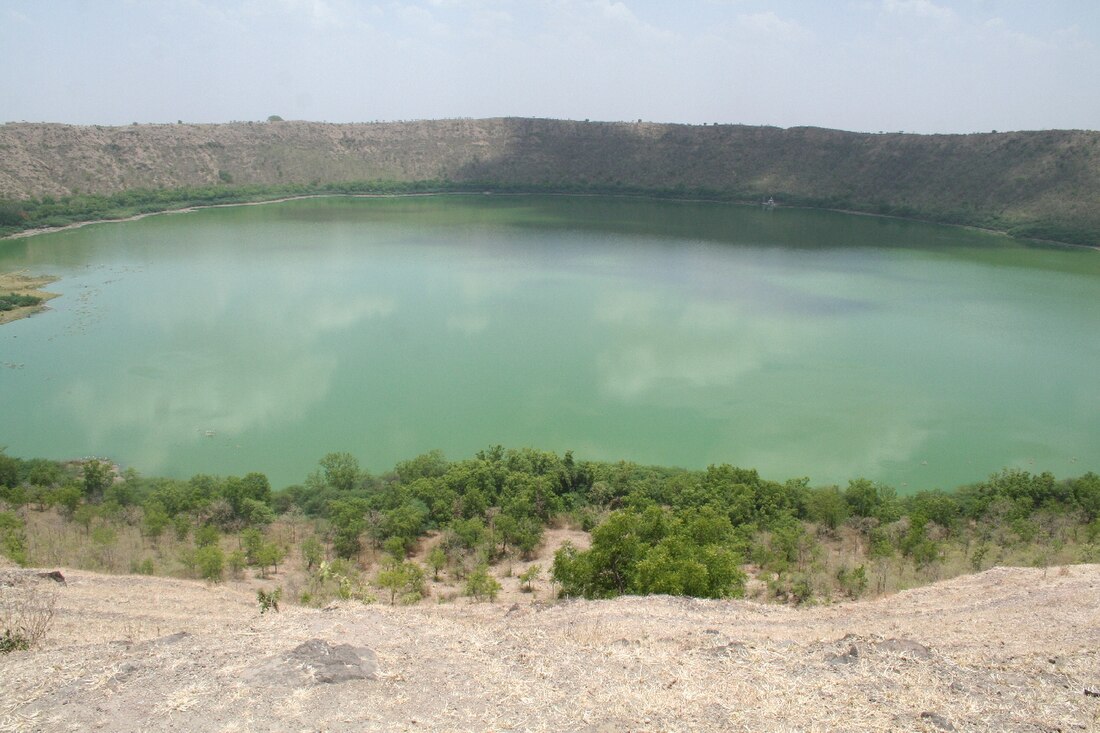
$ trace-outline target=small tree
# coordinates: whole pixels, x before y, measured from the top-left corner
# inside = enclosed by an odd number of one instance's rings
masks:
[[[216,527],[207,523],[195,531],[194,536],[196,546],[202,548],[218,544],[220,535]]]
[[[433,572],[433,580],[438,581],[440,572],[446,564],[447,560],[446,554],[442,548],[437,545],[429,553],[427,558],[428,564]]]
[[[387,539],[382,543],[382,548],[385,553],[396,558],[405,558],[407,550],[406,538],[395,536]]]
[[[256,563],[260,568],[261,578],[267,578],[267,567],[273,567],[275,572],[278,573],[278,565],[285,557],[286,553],[285,549],[274,543],[265,542],[261,546],[255,556]]]
[[[321,563],[324,559],[324,547],[317,537],[311,535],[303,540],[301,546],[302,559],[306,566],[307,571],[311,571]]]
[[[401,598],[402,603],[415,603],[423,597],[425,589],[425,582],[423,570],[416,563],[409,561],[402,562],[391,558],[387,562],[376,578],[375,584],[390,592],[390,604],[394,605],[397,598]]]
[[[541,566],[537,564],[533,564],[525,571],[518,576],[522,589],[526,592],[532,592],[533,590],[532,584],[539,576],[542,570]]]
[[[242,572],[247,565],[247,560],[244,553],[240,550],[234,550],[227,556],[226,561],[231,574],[235,578],[239,578]]]
[[[0,512],[0,552],[18,564],[27,565],[25,525],[23,520],[13,513],[5,512]]]
[[[106,489],[111,484],[112,474],[110,464],[94,459],[83,464],[83,483],[84,493],[89,501],[97,501],[101,499]]]
[[[195,553],[195,559],[199,574],[202,579],[215,583],[220,582],[223,578],[225,563],[224,553],[217,544],[211,544],[199,548]]]
[[[150,500],[144,505],[142,522],[144,535],[155,543],[161,536],[170,523],[171,519],[168,514],[162,503],[156,500]]]
[[[487,564],[480,564],[468,577],[465,588],[466,595],[470,596],[479,601],[485,600],[494,601],[501,588],[501,584],[489,572]]]

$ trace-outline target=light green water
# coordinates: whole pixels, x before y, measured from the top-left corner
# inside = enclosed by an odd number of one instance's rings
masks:
[[[350,451],[375,473],[433,447],[459,459],[493,443],[575,451],[576,457],[698,467],[721,461],[759,469],[769,479],[808,475],[815,484],[862,476],[885,481],[905,491],[970,482],[1009,465],[1066,476],[1100,469],[1100,252],[1020,246],[1003,237],[959,229],[823,212],[616,199],[493,196],[384,199],[321,199],[170,215],[0,242],[0,269],[59,275],[51,312],[0,327],[0,444],[19,457],[107,456],[149,474],[266,472],[276,486],[301,481],[327,451]]]

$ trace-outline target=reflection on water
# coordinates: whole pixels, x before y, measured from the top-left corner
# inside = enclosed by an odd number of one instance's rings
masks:
[[[14,455],[107,455],[152,474],[267,472],[277,485],[300,481],[324,452],[348,450],[377,472],[432,447],[459,458],[492,443],[575,450],[580,457],[702,467],[716,461],[755,467],[774,479],[806,475],[818,483],[865,475],[910,490],[972,481],[1009,464],[1067,475],[1098,469],[1100,394],[1091,381],[1100,341],[1090,337],[1100,319],[1100,259],[1094,252],[1024,249],[991,235],[895,221],[786,210],[769,212],[711,205],[592,199],[491,197],[483,199],[317,200],[161,217],[0,243],[0,270],[27,268],[62,276],[52,312],[0,328],[0,362],[23,366],[0,370],[0,399],[8,416],[0,440]]]

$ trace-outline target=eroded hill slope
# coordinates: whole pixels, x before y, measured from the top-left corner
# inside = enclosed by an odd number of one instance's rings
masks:
[[[1100,728],[1100,698],[1085,693],[1100,685],[1100,564],[1047,570],[999,568],[873,601],[802,609],[737,601],[715,602],[658,597],[589,602],[424,605],[406,608],[351,603],[320,610],[292,607],[260,616],[253,596],[231,587],[165,579],[67,573],[68,585],[58,587],[59,614],[46,648],[0,658],[0,730],[379,731],[870,730],[1086,731]]]
[[[867,134],[815,128],[581,122],[539,119],[502,118],[361,124],[333,124],[306,122],[138,125],[116,127],[13,123],[0,126],[0,199],[113,193],[129,189],[242,184],[321,184],[364,180],[441,181],[543,190],[695,193],[749,201],[773,195],[782,203],[830,207],[981,226],[1087,244],[1100,242],[1100,131],[1041,131],[959,135]]]

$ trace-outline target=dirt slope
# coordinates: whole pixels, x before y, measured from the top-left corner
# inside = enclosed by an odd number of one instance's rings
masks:
[[[58,592],[59,614],[45,649],[0,657],[0,730],[356,731],[887,730],[1100,731],[1100,699],[1084,693],[1100,683],[1100,564],[1058,570],[996,569],[871,602],[798,609],[745,602],[707,602],[662,597],[520,605],[458,603],[407,608],[348,604],[322,611],[285,606],[281,613],[260,616],[253,597],[230,587],[143,577],[103,576],[73,571]],[[334,645],[326,659],[309,663],[308,650],[326,649],[321,643],[294,651],[314,638]],[[353,679],[327,683],[317,680],[338,668]]]
[[[701,189],[747,201],[774,195],[779,201],[986,226],[1100,245],[1100,132],[1063,130],[952,135],[870,134],[813,128],[589,122],[538,119],[498,118],[355,124],[305,122],[137,125],[118,127],[15,123],[0,125],[0,199],[113,193],[129,189],[232,184],[310,184],[364,180],[441,180],[569,190]]]

